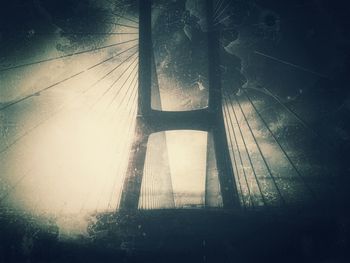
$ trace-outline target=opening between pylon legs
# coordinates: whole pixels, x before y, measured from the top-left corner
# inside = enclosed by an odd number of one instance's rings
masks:
[[[148,123],[149,120],[138,116],[136,127],[135,137],[130,156],[128,167],[121,198],[120,209],[125,210],[135,210],[139,208],[142,182],[144,175],[146,158],[149,145],[148,143],[151,135],[156,133],[156,130],[151,127]],[[225,138],[225,129],[218,124],[208,130],[208,137],[207,152],[212,154],[207,156],[207,167],[214,166],[219,193],[221,200],[218,206],[222,206],[227,209],[239,207],[239,201],[235,185],[231,163]],[[209,189],[213,187],[206,183],[204,200],[206,207],[210,207],[209,203],[211,199]],[[164,136],[163,149],[159,149],[153,153],[159,155],[158,159],[160,163],[164,151],[168,151],[166,138]],[[160,168],[158,171],[152,166],[152,177],[159,180],[163,175]],[[203,169],[207,172],[202,176],[206,176],[206,181],[210,183],[210,178],[213,174],[213,169],[209,172],[204,165]],[[167,189],[157,189],[157,191],[164,191]],[[170,131],[173,129],[164,129],[164,131]],[[192,129],[185,129],[188,131],[196,131]],[[152,158],[157,159],[154,155]],[[171,176],[169,170],[169,177]]]

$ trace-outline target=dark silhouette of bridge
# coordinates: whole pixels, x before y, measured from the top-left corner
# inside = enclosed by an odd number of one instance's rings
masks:
[[[224,74],[219,69],[221,52],[218,41],[219,27],[217,23],[225,18],[223,10],[234,1],[206,0],[208,29],[205,33],[207,39],[209,95],[208,106],[201,109],[186,111],[162,111],[160,106],[155,104],[161,104],[151,33],[151,0],[140,0],[139,5],[139,22],[120,12],[114,15],[126,20],[117,26],[136,30],[132,32],[93,32],[76,34],[109,35],[130,35],[133,39],[21,64],[0,68],[0,73],[86,54],[127,44],[124,50],[97,61],[85,69],[80,68],[54,83],[48,83],[29,94],[1,103],[0,112],[3,116],[12,115],[12,110],[20,112],[35,100],[34,107],[45,101],[45,93],[114,59],[120,61],[100,77],[97,82],[77,93],[75,98],[84,97],[89,90],[96,90],[97,84],[111,77],[114,83],[101,86],[98,98],[89,94],[94,106],[105,99],[118,105],[110,111],[113,116],[120,113],[127,114],[127,118],[117,116],[117,126],[124,129],[117,140],[124,141],[116,147],[126,157],[125,151],[130,151],[129,141],[121,139],[121,134],[129,135],[137,109],[136,124],[121,198],[112,198],[121,189],[106,179],[106,185],[110,188],[108,204],[99,210],[97,201],[93,216],[87,229],[89,236],[67,241],[59,237],[59,225],[35,211],[34,215],[10,209],[11,201],[17,198],[14,194],[34,174],[30,171],[14,179],[15,169],[10,169],[12,182],[9,186],[2,182],[0,186],[6,186],[0,196],[0,261],[19,262],[25,261],[84,262],[130,262],[205,262],[280,262],[281,258],[288,262],[333,260],[341,262],[349,262],[349,240],[346,235],[349,229],[348,208],[349,193],[345,179],[340,176],[329,176],[327,171],[306,171],[302,165],[309,161],[293,154],[292,149],[271,125],[276,119],[268,115],[279,110],[296,121],[293,125],[302,127],[304,141],[317,140],[319,147],[314,147],[316,151],[327,143],[303,118],[266,87],[245,87],[239,94],[233,95],[231,83],[236,80],[235,70],[240,71],[240,66]],[[218,179],[224,209],[200,209],[193,204],[176,205],[184,209],[156,209],[161,208],[175,208],[174,196],[178,194],[183,198],[203,198],[202,194],[188,192],[174,193],[168,181],[153,191],[142,191],[147,182],[154,187],[154,178],[170,178],[170,172],[168,168],[148,174],[151,166],[158,168],[159,163],[166,162],[168,157],[157,156],[159,146],[166,147],[164,131],[194,130],[208,132],[205,201],[205,207],[213,206],[210,202],[210,178],[214,172]],[[5,164],[9,152],[24,139],[64,110],[57,110],[20,133],[16,133],[0,149],[1,161]],[[285,163],[272,160],[264,145],[275,146],[272,157],[281,156]],[[152,135],[161,132],[161,144],[154,148]],[[252,52],[286,65],[295,66],[260,52]],[[273,101],[272,111],[266,112],[259,99],[267,104]],[[116,168],[117,179],[124,175],[124,165]],[[56,217],[62,216],[65,205],[64,201]],[[105,174],[99,171],[96,176],[105,180]],[[332,154],[328,146],[325,161]],[[87,202],[84,196],[79,214]],[[21,156],[16,154],[16,164],[20,162]],[[139,79],[136,78],[139,57]],[[118,76],[111,74],[119,67]],[[17,125],[15,121],[2,126]],[[250,93],[263,97],[250,97]],[[115,159],[113,155],[110,160],[115,164]],[[116,91],[112,97],[110,91]],[[163,206],[167,201],[170,206]]]
[[[152,97],[152,85],[158,85],[151,82],[158,79],[151,74],[155,74],[152,43],[151,12],[152,1],[140,1],[139,6],[140,10],[139,17],[139,64],[138,109],[135,133],[125,180],[120,203],[120,209],[137,209],[139,203],[142,180],[146,156],[148,139],[153,133],[171,130],[198,130],[208,132],[209,138],[212,138],[221,193],[224,208],[234,208],[239,207],[239,199],[235,183],[232,164],[230,158],[222,108],[222,97],[218,59],[219,45],[217,36],[218,32],[214,30],[212,0],[206,1],[208,30],[209,90],[208,107],[202,109],[186,111],[163,111],[153,109],[151,105]],[[211,146],[210,142],[207,147]]]
[[[308,135],[324,146],[327,142],[303,118],[265,87],[261,88],[251,87],[241,88],[243,81],[240,59],[219,46],[218,36],[223,32],[220,17],[230,4],[225,5],[221,2],[205,0],[207,29],[203,35],[206,37],[208,62],[208,102],[207,107],[188,111],[162,111],[158,84],[152,39],[151,17],[152,1],[139,1],[139,23],[120,13],[116,16],[135,24],[117,23],[119,28],[129,28],[133,32],[89,32],[83,34],[102,35],[115,35],[119,34],[132,37],[122,41],[53,57],[44,57],[38,60],[1,68],[0,74],[36,65],[46,64],[68,58],[76,58],[82,55],[127,45],[124,49],[73,73],[53,83],[44,83],[44,87],[38,88],[33,92],[2,104],[0,110],[6,115],[23,107],[31,100],[45,100],[44,95],[70,81],[114,60],[121,59],[115,66],[91,85],[78,92],[73,99],[85,96],[119,69],[119,75],[112,83],[101,88],[101,94],[93,103],[89,110],[94,110],[94,106],[104,99],[109,101],[108,107],[117,102],[116,112],[126,111],[128,125],[117,123],[124,131],[125,137],[129,136],[137,107],[136,125],[126,175],[120,195],[120,188],[112,184],[108,204],[109,209],[117,187],[116,209],[138,209],[140,201],[142,180],[145,175],[145,165],[150,135],[160,132],[175,130],[194,130],[208,132],[207,167],[205,198],[205,205],[210,207],[211,187],[215,179],[215,196],[219,190],[224,208],[254,208],[266,206],[293,204],[296,189],[314,200],[320,195],[308,176],[301,169],[298,158],[289,153],[288,147],[276,133],[256,102],[256,97],[250,97],[250,92],[274,101],[284,114],[291,116]],[[0,150],[0,154],[5,155],[25,138],[36,131],[55,116],[61,114],[66,107],[62,107],[19,134],[7,141]],[[170,183],[170,173],[167,169],[168,182],[157,193],[169,192],[169,208],[174,208],[174,196]],[[273,158],[278,155],[285,165],[272,161],[271,151],[267,153],[260,143],[268,143],[276,147]],[[0,202],[7,200],[28,173],[23,175],[3,196]],[[129,150],[129,141],[125,140],[117,147],[126,156],[124,148]],[[124,166],[118,164],[118,178],[125,174]],[[240,89],[240,95],[233,94],[234,85]],[[257,133],[257,128],[266,131],[266,136]],[[162,207],[163,201],[156,200],[158,208]],[[166,147],[165,135],[160,144]],[[123,77],[127,77],[123,84],[118,83]],[[225,72],[219,72],[223,65]],[[158,105],[154,105],[155,95]],[[137,81],[137,63],[139,64]],[[115,96],[109,96],[113,91]],[[154,171],[152,178],[157,175]],[[130,102],[133,107],[128,108]]]

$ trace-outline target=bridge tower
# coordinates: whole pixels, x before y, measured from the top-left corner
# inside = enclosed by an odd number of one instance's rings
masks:
[[[136,120],[135,132],[131,149],[128,166],[123,186],[119,209],[124,210],[136,210],[139,203],[143,173],[149,136],[153,133],[170,130],[198,130],[208,132],[208,139],[213,143],[208,143],[208,148],[212,145],[214,150],[217,170],[223,205],[227,209],[239,207],[239,200],[235,183],[232,165],[229,152],[222,109],[222,97],[219,66],[219,45],[217,36],[218,32],[213,25],[213,4],[212,0],[206,0],[208,31],[209,89],[208,107],[202,109],[187,111],[164,111],[152,109],[151,105],[153,56],[151,18],[151,12],[152,0],[139,0],[139,64],[138,109]]]

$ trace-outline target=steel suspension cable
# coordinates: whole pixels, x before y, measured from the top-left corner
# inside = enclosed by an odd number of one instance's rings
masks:
[[[118,196],[117,202],[117,206],[119,207],[122,193],[123,187],[123,182],[125,179],[125,175],[127,171],[127,167],[124,167],[123,171],[119,173],[121,173],[123,175],[122,182]],[[133,104],[131,105],[135,105],[133,112],[131,117],[135,116],[135,115],[137,111],[137,93],[136,91],[136,95],[133,100]],[[136,118],[133,118],[133,121],[130,129],[130,133],[131,131],[132,133],[131,128],[135,126]],[[130,141],[125,147],[128,152],[130,151],[130,146],[131,148]],[[129,155],[131,154],[127,154],[126,157],[129,158]],[[126,159],[126,163],[128,163],[127,161]],[[138,85],[137,83],[136,85]]]
[[[124,88],[125,84],[127,83],[131,76],[134,76],[135,77],[138,73],[136,69],[138,65],[138,63],[135,63],[135,64],[132,70],[128,76],[120,87],[114,95],[112,99],[108,105],[107,108],[111,107],[110,106],[118,96],[123,88]],[[126,94],[125,92],[124,95]],[[130,86],[129,87],[130,89]]]
[[[66,78],[39,90],[22,98],[8,104],[7,104],[1,108],[0,107],[0,111],[4,110],[8,108],[24,101],[32,97],[37,96],[38,93],[44,92],[51,89],[56,86],[65,82],[93,69],[93,68],[97,67],[106,62],[111,60],[120,55],[138,46],[139,45],[135,45],[123,51],[95,64],[85,69]]]
[[[113,81],[103,93],[90,107],[92,108],[97,104],[98,104],[101,99],[110,91],[113,87],[122,77],[133,64],[134,66],[135,61],[138,59],[138,55],[123,71],[118,77],[117,79]],[[134,56],[137,52],[134,54],[133,54]]]
[[[234,151],[233,142],[233,140],[230,131],[229,121],[230,121],[227,115],[226,109],[227,105],[227,104],[222,107],[223,109],[224,114],[226,122],[227,122],[227,131],[231,148],[232,150],[232,155],[235,167],[237,178],[238,183],[242,198],[242,202],[245,209],[246,209],[246,202],[244,194],[242,188],[240,180],[240,176],[239,174],[237,162]],[[231,122],[231,127],[233,127],[233,125]]]
[[[221,11],[214,19],[214,21],[215,21],[220,18],[223,13],[224,15],[224,13],[230,5],[230,0],[228,3]]]
[[[305,180],[304,176],[302,175],[290,157],[279,141],[277,137],[274,134],[265,120],[262,116],[253,102],[245,90],[244,93],[246,97],[254,109],[254,110],[261,121],[267,129],[277,145],[278,145],[280,149],[283,153],[293,168],[296,173],[304,184],[307,189],[314,198],[316,198],[316,194],[315,193],[310,187]]]
[[[82,204],[81,210],[82,212],[82,210],[85,206],[89,197],[89,196],[88,194]],[[125,118],[121,124],[121,127],[123,127],[125,123],[129,120],[129,115],[126,119]],[[90,188],[90,193],[91,191],[91,190],[94,186],[93,184],[92,188]],[[116,151],[115,154],[118,155],[116,154],[120,151]],[[110,206],[110,204],[108,204],[108,209]],[[105,184],[106,186],[107,184],[107,180]],[[96,175],[94,179],[95,179],[96,182]],[[117,162],[119,163],[122,161]],[[95,210],[97,209],[96,207]]]
[[[243,134],[241,126],[239,124],[238,118],[235,110],[231,100],[228,101],[231,103],[231,107],[237,124],[239,131],[240,134],[245,148],[250,165],[252,169],[253,174],[255,179],[260,193],[262,198],[262,200],[265,206],[267,206],[267,202],[263,193],[261,185],[259,180],[254,166],[252,160],[246,141]]]
[[[217,6],[217,9],[216,7],[213,15],[214,19],[215,18],[217,13],[220,9],[222,5],[225,1],[226,0],[224,0],[220,1],[216,2],[218,3]],[[220,2],[220,5],[219,3]]]
[[[126,96],[128,95],[130,90],[133,91],[133,89],[131,89],[132,82],[133,83],[137,78],[138,74],[136,73],[135,73],[130,83],[131,83],[131,85],[128,87],[127,88],[126,93],[125,91],[123,98],[122,96],[121,102],[119,102],[116,108],[116,112],[117,111],[119,110],[121,106],[124,102],[126,100]],[[129,101],[131,96],[133,92],[131,92],[131,93],[128,100]]]
[[[5,68],[0,68],[0,72],[2,72],[19,68],[24,67],[35,65],[56,60],[64,59],[65,58],[83,54],[97,51],[108,48],[113,47],[132,42],[138,40],[138,38],[130,40],[129,40],[113,44],[95,48],[90,49],[76,52],[59,56],[49,58],[32,62],[21,64]]]
[[[271,178],[276,189],[281,199],[281,202],[285,205],[286,203],[284,198],[277,184],[275,177],[274,177],[272,172],[264,155],[257,140],[253,131],[242,108],[240,103],[236,97],[235,100],[239,107],[245,121],[252,136],[260,154]]]
[[[136,99],[137,97],[137,92],[136,92],[130,96],[133,96],[132,103],[131,105],[135,105],[129,111],[128,117],[124,120],[126,121],[124,122],[132,120],[129,124],[128,128],[126,131],[125,135],[131,134],[129,133],[131,132],[133,125],[134,127],[135,120],[133,120],[133,116],[134,116],[137,109]],[[122,160],[120,159],[116,168],[116,171],[120,174],[124,173],[125,172],[121,171],[122,167]],[[126,141],[123,145],[124,146],[122,148],[124,152],[128,151],[129,145],[128,141]],[[134,85],[134,90],[137,90],[137,80]],[[116,177],[113,188],[115,188],[117,178]],[[118,197],[119,198],[120,196],[121,192],[119,192]],[[119,199],[118,198],[117,203],[117,207],[118,205]],[[127,103],[126,108],[128,105]],[[133,83],[129,84],[132,85],[132,84]],[[117,154],[118,150],[116,153]],[[127,164],[127,159],[126,162]]]
[[[133,53],[124,60],[118,64],[111,70],[101,78],[91,85],[90,88],[94,87],[96,85],[103,80],[108,76],[115,71],[121,66],[125,63],[132,57],[139,52],[137,51]],[[85,93],[87,92],[91,89],[88,89],[83,92]],[[121,75],[118,77],[121,77],[125,72],[123,71]],[[128,65],[131,66],[131,64],[135,61],[131,61],[133,62]]]
[[[51,119],[55,116],[56,116],[65,109],[65,105],[58,110],[52,114],[47,118],[41,121],[36,125],[26,131],[12,142],[2,149],[0,151],[0,155],[8,150],[19,141],[24,138]],[[111,73],[115,70],[121,65],[128,60],[131,56],[129,56],[129,57],[118,65],[112,70],[107,73],[94,83],[91,85],[81,93],[80,93],[75,96],[70,100],[72,101],[88,91],[97,84],[104,79]],[[136,52],[132,55],[134,55],[138,52]],[[132,64],[131,62],[130,65]]]
[[[231,126],[233,132],[234,138],[237,148],[238,154],[240,161],[240,162],[244,176],[247,187],[248,192],[249,196],[250,202],[254,209],[254,204],[251,191],[250,192],[250,187],[248,181],[245,169],[244,168],[243,160],[242,155],[240,151],[238,142],[236,133],[234,129],[232,118],[229,110],[227,110]],[[228,106],[228,99],[224,98],[226,106],[227,104]],[[239,125],[237,121],[237,125],[239,128]],[[262,196],[262,192],[260,191],[260,192]],[[242,139],[243,141],[243,136]],[[259,187],[259,191],[260,189]],[[232,105],[231,106],[232,108]]]
[[[111,13],[116,16],[124,19],[134,23],[139,24],[139,21],[134,20],[127,17],[114,12]]]
[[[117,182],[117,176],[116,176],[113,184],[111,194],[109,198],[108,207],[109,208],[110,208],[112,200],[112,196],[114,192],[113,193],[113,189],[115,189]],[[136,110],[137,106],[135,105],[135,107],[131,108],[128,113],[128,117],[127,120],[131,119],[134,114]],[[130,133],[133,126],[133,120],[130,125],[129,125],[127,130],[126,131],[125,135],[127,135]],[[119,172],[120,172],[122,160],[119,160],[116,171]],[[128,143],[126,141],[123,146],[123,151],[126,151],[128,147]],[[136,81],[134,86],[135,88],[137,83],[137,82]],[[133,100],[136,105],[136,100]],[[137,90],[136,88],[134,89]],[[135,95],[134,98],[136,97]]]
[[[109,24],[122,27],[137,29],[139,28],[138,26],[134,26],[120,23],[116,22],[105,22],[105,24]]]
[[[16,181],[4,195],[0,196],[0,204],[10,196],[13,192],[14,191],[15,191],[19,184],[29,175],[32,170],[33,169],[30,169],[27,171],[17,180]]]
[[[295,112],[286,105],[275,95],[268,89],[264,87],[264,91],[265,89],[271,97],[275,99],[276,103],[277,101],[279,105],[280,105],[293,116],[294,116],[295,119],[307,129],[311,131],[314,135],[319,136],[317,132],[305,121]]]

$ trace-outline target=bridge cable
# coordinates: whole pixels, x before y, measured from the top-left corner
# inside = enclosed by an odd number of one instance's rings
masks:
[[[127,115],[128,117],[124,120],[126,120],[129,122],[130,120],[134,114],[136,108],[137,108],[136,104],[135,107],[130,108]],[[128,105],[131,97],[132,98],[133,96],[133,104],[131,105],[135,104],[135,97],[136,99],[135,93],[137,92],[134,92],[130,94],[128,102],[125,107],[127,108]],[[130,123],[129,123],[128,128],[127,127],[125,136],[126,135],[130,134],[131,130],[133,126],[133,121]],[[130,85],[132,85],[133,85],[133,92],[137,90],[136,85],[137,87],[137,79],[134,84],[134,85],[133,84],[133,80]],[[120,160],[116,170],[117,170],[117,174],[121,168],[120,166],[122,161]],[[116,186],[117,181],[117,177],[115,177],[115,178],[112,189],[114,189]],[[110,207],[111,202],[112,198],[113,190],[112,191],[109,200],[108,207]],[[124,150],[127,151],[127,140],[123,147]]]
[[[109,71],[100,79],[90,86],[91,87],[87,89],[82,92],[85,93],[89,91],[90,89],[91,88],[96,85],[107,77],[115,71],[125,63],[132,57],[136,54],[138,53],[138,49],[137,51],[133,53]],[[125,72],[123,71],[119,77],[121,77]],[[134,60],[129,64],[130,67]],[[117,81],[119,80],[118,78]]]
[[[316,197],[316,196],[315,192],[311,189],[307,182],[306,182],[304,177],[300,172],[290,157],[279,141],[270,128],[267,123],[258,110],[253,102],[245,90],[244,93],[246,97],[247,98],[257,114],[261,121],[267,129],[277,145],[278,145],[280,149],[283,153],[295,171],[296,173],[304,184],[306,188],[315,199]]]
[[[118,208],[120,204],[123,187],[123,182],[125,178],[125,174],[127,173],[127,167],[123,167],[125,168],[122,171],[119,167],[121,164],[121,160],[118,166],[118,173],[122,176],[121,181],[121,185],[119,189],[119,194],[118,192],[117,200],[116,209]],[[132,127],[136,126],[135,125],[136,120],[135,116],[137,111],[137,105],[136,100],[137,102],[136,98],[133,103],[135,106],[131,116],[132,123],[127,133],[128,134],[132,134]],[[131,147],[130,143],[133,143],[129,141],[129,143],[125,144],[124,147],[124,152],[130,153],[130,147]],[[129,153],[126,156],[126,164],[128,164]],[[137,97],[138,96],[134,97],[137,98]]]
[[[107,186],[108,181],[106,181],[104,185],[103,187],[102,185],[101,192],[103,193],[105,189],[106,189],[108,185]],[[98,201],[97,206],[98,207],[101,200],[101,198],[102,194],[101,194]],[[132,74],[132,72],[131,72],[128,77],[129,79]],[[124,82],[123,86],[124,86],[126,82]]]
[[[240,162],[244,176],[247,187],[248,192],[249,196],[249,199],[252,206],[254,208],[255,205],[254,204],[251,191],[250,192],[250,187],[248,182],[246,172],[244,167],[243,160],[241,152],[239,148],[239,146],[236,133],[234,129],[233,122],[231,115],[229,110],[227,110],[227,113],[229,117],[230,122],[234,137],[235,143],[237,147],[238,154],[240,161]],[[227,100],[229,99],[224,98],[225,102],[226,100],[226,105],[228,105]],[[237,126],[239,126],[238,122],[237,121]]]
[[[27,176],[32,170],[33,169],[30,169],[24,173],[10,188],[4,195],[0,196],[0,204],[5,200],[8,198],[8,197],[18,186]]]
[[[132,90],[131,87],[132,87],[131,85],[127,86],[125,86],[125,83],[129,80],[131,76],[133,76],[130,83],[132,83],[137,79],[138,73],[138,68],[137,70],[138,63],[135,63],[135,65],[130,74],[124,82],[122,86],[117,91],[117,92],[112,100],[109,104],[108,107],[109,107],[118,96],[123,87],[126,87],[126,92],[125,90],[124,94],[121,99],[121,102],[119,102],[116,108],[116,110],[120,110],[119,109],[121,105],[124,101],[125,100],[127,95],[128,95],[130,90]]]
[[[138,57],[138,55],[123,71],[116,80],[114,80],[112,84],[110,84],[106,90],[103,93],[90,107],[91,108],[92,108],[98,104],[101,99],[111,90],[115,83],[117,83],[120,79],[134,63]],[[119,65],[113,69],[113,71],[117,69],[121,64]],[[137,52],[131,55],[134,56]],[[112,73],[112,71],[108,72],[111,73]]]
[[[215,18],[217,13],[220,9],[222,5],[225,1],[226,0],[219,1],[221,0],[218,0],[217,3],[213,16],[215,21]]]
[[[123,122],[118,124],[118,127],[123,127],[125,123],[129,121],[129,119],[133,116],[129,114],[131,113],[129,113],[127,118],[124,119]],[[87,195],[84,202],[83,201],[82,207],[84,207],[87,202],[89,196]],[[109,200],[108,207],[106,208],[110,208],[111,199],[111,195]],[[116,156],[120,150],[117,150],[115,153]],[[124,131],[125,135],[129,134],[128,130],[126,134]],[[119,159],[118,164],[122,161],[120,160]],[[97,177],[98,176],[95,176],[95,182]],[[119,169],[118,167],[117,172]],[[92,189],[94,186],[91,188]],[[106,182],[105,184],[107,184]],[[123,149],[123,146],[122,147]],[[95,209],[96,211],[96,208]]]
[[[70,35],[137,35],[140,33],[136,32],[60,32],[61,36]],[[51,34],[44,34],[38,33],[35,35],[53,35]]]
[[[263,193],[262,188],[262,187],[259,180],[258,179],[256,171],[252,161],[251,155],[250,155],[248,147],[245,139],[240,125],[238,119],[234,106],[231,100],[228,101],[232,104],[231,105],[232,109],[239,131],[240,134],[245,148],[249,162],[252,169],[253,174],[257,183],[258,188],[262,198],[262,200],[265,206],[267,206],[267,202]]]
[[[214,21],[215,21],[221,17],[230,5],[231,4],[230,1],[228,3],[221,11],[214,19]]]
[[[30,134],[32,132],[51,119],[59,113],[63,111],[64,110],[67,103],[59,109],[48,117],[41,121],[36,125],[26,131],[12,142],[2,149],[0,151],[0,155],[8,150],[19,141]],[[109,75],[112,71],[109,72],[103,76],[101,78],[91,85],[81,93],[78,94],[71,99],[71,101],[79,97],[84,93],[89,90],[102,80]],[[128,58],[121,63],[116,67],[112,70],[114,70],[119,67],[119,66],[130,58],[129,56]],[[133,55],[137,53],[137,52],[133,54]]]
[[[0,72],[2,72],[19,68],[24,67],[30,66],[47,62],[50,62],[55,60],[59,60],[65,58],[83,54],[97,51],[108,48],[113,47],[124,44],[132,42],[138,40],[138,38],[130,40],[129,40],[113,44],[95,48],[90,49],[76,52],[71,53],[59,56],[49,58],[32,62],[21,64],[5,68],[0,68]]]
[[[257,140],[253,131],[242,108],[240,103],[236,97],[235,96],[235,100],[238,105],[250,132],[252,136],[260,154],[268,171],[270,176],[277,191],[281,199],[281,202],[285,205],[286,203],[284,198],[277,184],[275,177],[274,177],[272,172],[264,155]]]
[[[140,28],[138,26],[134,26],[120,23],[116,22],[105,21],[102,23],[107,24],[123,27],[136,29]]]
[[[139,24],[139,22],[135,20],[131,19],[127,17],[114,12],[111,12],[112,14],[116,16],[124,19],[134,23]]]
[[[1,204],[18,186],[30,173],[30,171],[27,171],[23,176],[19,178],[11,188],[9,191],[7,191],[5,195],[1,196],[0,201]],[[26,136],[27,135],[32,131],[40,125],[36,125],[34,129],[32,129],[28,132],[26,132]],[[21,138],[18,138],[16,141],[16,142],[22,138],[25,136],[21,136]],[[50,118],[53,117],[54,114],[50,116]],[[80,211],[82,211],[83,207],[82,207]],[[47,119],[43,120],[46,121],[47,121]],[[41,125],[43,122],[40,123],[40,124]],[[62,210],[63,208],[59,209]],[[62,109],[61,107],[60,111]],[[12,146],[14,144],[13,142]],[[65,205],[64,203],[63,206]],[[60,211],[59,214],[61,213]],[[57,111],[56,113],[58,113]],[[9,147],[11,147],[10,145]]]
[[[0,107],[0,111],[4,110],[12,106],[22,102],[32,97],[37,96],[37,94],[41,93],[53,88],[54,87],[82,74],[89,71],[94,68],[101,65],[102,64],[113,59],[114,58],[134,48],[139,45],[135,45],[125,50],[106,59],[85,69],[66,78],[48,86],[37,91],[22,98],[8,104],[7,104],[1,108]]]
[[[232,159],[233,159],[237,177],[237,179],[242,198],[242,201],[244,209],[246,209],[246,202],[243,190],[241,185],[237,162],[235,155],[232,136],[230,131],[229,120],[228,116],[227,115],[227,105],[226,103],[223,107],[223,110],[225,118],[227,125],[227,131],[232,152]],[[233,126],[231,122],[231,127]]]
[[[129,121],[130,117],[133,117],[129,114],[127,118],[124,119],[122,123],[118,123],[118,128],[123,127],[125,122]],[[84,201],[83,200],[81,211],[86,204],[89,197],[89,195],[87,195]],[[106,180],[103,187],[99,188],[102,190],[99,192],[104,192],[104,190],[107,186],[108,181]],[[95,211],[97,211],[100,201],[101,197],[101,195],[99,195],[100,197],[98,200],[97,205],[96,203]],[[110,196],[107,208],[108,209],[110,208],[111,198],[111,196]],[[116,156],[120,150],[117,150],[115,153]],[[126,135],[130,132],[125,132],[124,130],[124,135]],[[111,165],[111,167],[113,163],[115,162],[112,159]],[[119,164],[123,161],[119,160],[118,163]],[[92,186],[90,189],[90,193],[93,188]],[[95,182],[97,177],[98,176],[95,176]],[[123,149],[123,145],[122,143],[122,147]],[[118,145],[119,144],[115,145],[118,146]],[[118,129],[117,130],[118,132]],[[119,168],[119,165],[118,166]],[[118,169],[117,170],[118,172]]]
[[[131,126],[130,127],[128,134],[133,134],[132,127],[135,127],[136,120],[135,115],[137,111],[137,92],[135,92],[135,96],[133,99],[133,104],[131,105],[135,105],[133,112],[131,117],[133,121]],[[123,181],[125,180],[125,176],[127,172],[127,168],[129,167],[125,167],[123,172],[121,172],[119,173],[123,176],[122,181],[122,182],[118,196],[117,205],[119,207],[121,199],[121,197],[123,189]],[[130,151],[130,147],[131,147],[130,143],[132,144],[132,140],[131,143],[129,140],[129,142],[126,146],[125,144],[125,152],[129,153],[125,156],[129,159]],[[138,84],[138,82],[136,82],[136,87]],[[128,163],[128,159],[126,161],[127,165]],[[118,169],[120,170],[119,167]]]
[[[124,86],[125,88],[126,83],[127,83],[131,76],[133,76],[133,78],[138,74],[137,71],[137,69],[138,63],[135,63],[134,68],[133,66],[132,70],[128,76],[123,83],[114,95],[112,99],[108,105],[107,108],[109,108],[111,104],[115,101],[118,96],[123,88]],[[124,95],[123,99],[125,99],[125,94],[127,93],[124,93]],[[130,85],[127,89],[128,90],[130,89]]]

